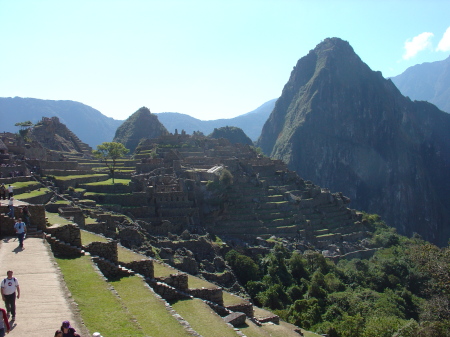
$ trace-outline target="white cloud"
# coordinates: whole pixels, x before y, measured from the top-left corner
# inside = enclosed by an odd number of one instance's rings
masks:
[[[402,59],[407,60],[413,57],[419,52],[427,48],[431,48],[431,39],[434,35],[435,34],[429,32],[425,32],[418,35],[413,38],[406,41],[404,46],[405,50],[405,54],[404,54]]]
[[[436,49],[436,51],[450,51],[450,27],[449,27],[444,34],[438,45]]]

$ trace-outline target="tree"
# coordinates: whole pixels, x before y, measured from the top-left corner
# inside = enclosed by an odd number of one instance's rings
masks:
[[[25,139],[27,137],[28,133],[28,132],[33,125],[33,123],[32,122],[28,120],[29,121],[15,123],[15,126],[19,126],[21,128],[19,131],[20,136]]]
[[[112,182],[114,185],[114,178],[116,163],[117,160],[127,154],[129,151],[122,143],[114,142],[104,142],[96,147],[98,149],[93,151],[93,155],[102,162],[104,163],[109,170],[112,178]]]

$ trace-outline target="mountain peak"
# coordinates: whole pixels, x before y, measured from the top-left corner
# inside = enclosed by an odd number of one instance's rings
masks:
[[[355,208],[382,215],[391,225],[395,225],[402,233],[410,234],[416,232],[439,244],[445,243],[450,231],[450,213],[442,205],[449,202],[450,185],[443,185],[450,168],[450,145],[448,133],[450,126],[450,116],[438,110],[435,106],[421,102],[412,102],[403,96],[391,81],[384,79],[380,72],[372,71],[359,57],[347,42],[337,38],[331,38],[325,40],[298,61],[272,113],[263,128],[258,144],[264,152],[274,158],[281,159],[304,178],[334,191],[341,191],[350,197]],[[424,195],[428,198],[426,203],[419,197]]]
[[[163,125],[155,114],[151,114],[150,110],[146,107],[141,107],[126,120],[117,130],[113,141],[123,143],[130,151],[134,151],[141,139],[145,138],[152,139],[168,133],[167,129]]]

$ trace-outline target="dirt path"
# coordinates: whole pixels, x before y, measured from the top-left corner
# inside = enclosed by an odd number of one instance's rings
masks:
[[[24,242],[24,249],[18,248],[18,242],[16,238],[4,238],[0,245],[0,280],[5,279],[7,270],[13,270],[13,276],[17,278],[19,282],[21,293],[20,299],[16,299],[16,320],[10,323],[12,330],[8,336],[20,336],[39,337],[54,336],[55,330],[59,329],[62,321],[69,320],[77,331],[81,332],[73,314],[70,299],[66,297],[67,292],[64,288],[65,284],[61,280],[61,276],[48,245],[41,238],[27,238]],[[0,306],[4,308],[4,303],[0,300]]]

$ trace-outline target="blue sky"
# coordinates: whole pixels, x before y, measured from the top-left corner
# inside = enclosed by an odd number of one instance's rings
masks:
[[[360,57],[373,70],[381,71],[385,77],[398,75],[412,65],[446,59],[450,53],[450,0],[337,1],[249,0],[166,1],[146,0],[109,1],[87,0],[0,0],[0,97],[15,96],[57,100],[74,100],[88,105],[115,119],[125,119],[143,105],[153,112],[180,112],[202,119],[230,118],[253,110],[268,100],[279,97],[295,63],[326,37],[338,37],[348,41]]]

